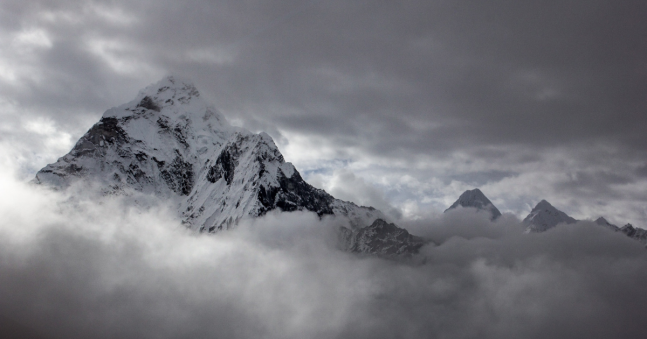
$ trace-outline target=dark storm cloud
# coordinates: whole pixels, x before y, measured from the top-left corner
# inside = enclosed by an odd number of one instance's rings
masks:
[[[49,70],[48,83],[37,85],[38,93],[27,92],[22,100],[34,99],[47,106],[81,97],[88,101],[74,103],[80,108],[115,105],[103,92],[124,80],[97,55],[88,52],[87,44],[98,39],[119,40],[124,46],[105,53],[150,64],[161,73],[176,71],[189,74],[217,99],[222,108],[240,114],[252,114],[287,128],[340,137],[355,133],[353,141],[375,151],[428,148],[434,152],[478,142],[500,144],[523,143],[544,145],[604,137],[637,147],[643,139],[647,66],[644,62],[647,46],[644,34],[647,25],[640,15],[646,8],[640,1],[489,2],[410,1],[402,3],[308,1],[240,2],[138,3],[88,2],[31,2],[23,7],[15,3],[5,4],[6,31],[30,24],[43,25],[54,41],[52,49],[42,55],[41,68]],[[72,18],[41,24],[43,12],[66,13]],[[101,18],[102,11],[126,18],[121,22]],[[135,90],[154,79],[140,79],[128,89]],[[235,57],[218,65],[218,53]],[[191,52],[198,56],[201,50],[204,58],[191,60]],[[369,136],[379,132],[381,140]],[[443,126],[440,132],[430,126]],[[256,107],[250,113],[245,106]]]
[[[127,209],[119,199],[109,198],[95,204],[49,192],[35,191],[2,175],[0,185],[13,190],[14,197],[1,199],[0,208],[7,222],[0,223],[0,323],[11,323],[13,328],[43,338],[196,338],[209,337],[256,338],[421,338],[574,338],[640,338],[644,336],[643,316],[647,299],[641,291],[647,282],[647,253],[638,242],[590,223],[565,226],[540,234],[523,234],[519,220],[508,214],[493,224],[485,214],[462,209],[431,219],[408,223],[411,232],[433,239],[439,246],[427,246],[413,260],[397,261],[358,256],[335,249],[335,220],[318,220],[314,214],[290,213],[269,216],[213,236],[190,234],[181,228],[163,207],[147,210]]]
[[[483,172],[467,173],[457,176],[453,178],[447,178],[450,180],[458,180],[478,187],[493,181],[499,181],[504,178],[513,176],[517,174],[513,172],[499,171],[487,171]]]

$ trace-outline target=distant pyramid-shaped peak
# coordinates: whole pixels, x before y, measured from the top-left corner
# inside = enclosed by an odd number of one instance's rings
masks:
[[[500,212],[486,196],[477,188],[472,190],[468,190],[461,194],[458,200],[451,205],[445,212],[459,207],[468,208],[475,208],[478,210],[484,210],[489,211],[492,215],[492,220],[497,218],[502,215]]]
[[[557,209],[545,200],[541,200],[533,209],[527,217],[522,221],[528,225],[530,231],[537,232],[542,232],[554,227],[561,223],[571,224],[577,222],[577,220],[569,216],[565,213]]]

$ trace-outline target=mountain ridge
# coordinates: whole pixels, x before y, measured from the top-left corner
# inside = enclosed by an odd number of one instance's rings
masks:
[[[185,226],[195,231],[215,232],[235,227],[241,219],[259,217],[273,210],[290,211],[310,211],[320,216],[334,215],[346,220],[341,232],[348,251],[382,255],[399,255],[416,253],[428,241],[413,235],[389,222],[381,211],[335,198],[326,192],[307,183],[293,165],[285,159],[269,134],[262,132],[257,134],[240,127],[232,126],[216,108],[204,101],[196,87],[188,80],[169,76],[141,90],[132,101],[107,110],[102,116],[77,142],[69,153],[38,171],[32,182],[64,190],[74,182],[88,180],[97,183],[103,195],[127,195],[133,192],[149,194],[167,201],[177,207],[178,215]],[[542,199],[523,221],[530,232],[543,232],[563,223],[570,224],[578,221]],[[445,212],[461,207],[489,211],[494,222],[502,214],[479,189],[475,188],[464,192]],[[628,224],[620,228],[607,222],[604,218],[599,218],[596,223],[647,244],[647,231]]]
[[[141,90],[134,100],[106,111],[98,122],[83,135],[69,153],[41,169],[35,176],[34,182],[63,189],[80,180],[92,180],[99,183],[103,194],[128,194],[129,190],[151,194],[170,201],[177,206],[183,222],[190,229],[213,232],[233,227],[243,218],[260,216],[274,209],[285,211],[308,210],[320,216],[334,214],[347,219],[350,228],[354,230],[371,224],[377,219],[387,219],[379,210],[336,199],[326,192],[310,185],[304,181],[294,166],[285,160],[269,135],[263,132],[256,134],[239,127],[232,126],[219,111],[202,99],[196,87],[188,80],[170,76]]]

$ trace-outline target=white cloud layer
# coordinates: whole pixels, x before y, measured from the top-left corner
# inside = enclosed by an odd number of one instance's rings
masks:
[[[202,235],[188,232],[163,203],[141,211],[119,197],[96,199],[76,190],[65,194],[23,184],[10,170],[1,172],[0,225],[0,323],[17,323],[42,338],[259,338],[475,338],[641,338],[644,333],[642,318],[647,306],[647,294],[641,292],[647,284],[647,252],[638,242],[589,223],[557,228],[543,234],[523,234],[518,219],[509,214],[492,224],[484,213],[458,210],[436,217],[403,224],[413,233],[430,238],[440,245],[423,247],[420,257],[400,262],[360,256],[336,250],[336,224],[333,218],[320,220],[311,213],[272,214],[216,235]]]

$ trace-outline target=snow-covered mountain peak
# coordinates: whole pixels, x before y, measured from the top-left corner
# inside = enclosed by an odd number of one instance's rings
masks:
[[[191,82],[173,77],[168,77],[140,91],[134,100],[106,111],[100,121],[85,134],[68,154],[42,169],[36,174],[35,183],[64,188],[76,181],[91,181],[99,186],[104,194],[128,194],[133,191],[153,195],[177,204],[179,213],[186,225],[194,229],[213,231],[233,226],[242,218],[260,216],[273,209],[285,211],[308,210],[320,215],[333,214],[347,218],[352,229],[370,225],[376,218],[385,218],[380,211],[336,199],[324,191],[313,187],[304,181],[291,163],[286,162],[271,137],[265,133],[256,134],[244,129],[231,126],[217,110],[202,99],[197,89]]]
[[[489,211],[492,215],[493,220],[501,216],[500,212],[488,198],[477,188],[471,190],[467,190],[463,193],[461,195],[456,202],[453,203],[445,212],[459,207],[468,208],[475,208],[478,210],[484,210]]]
[[[529,230],[533,232],[542,232],[554,227],[561,223],[571,224],[577,222],[577,220],[569,216],[565,213],[557,209],[545,200],[541,200],[532,210],[528,216],[522,221],[527,225]]]

